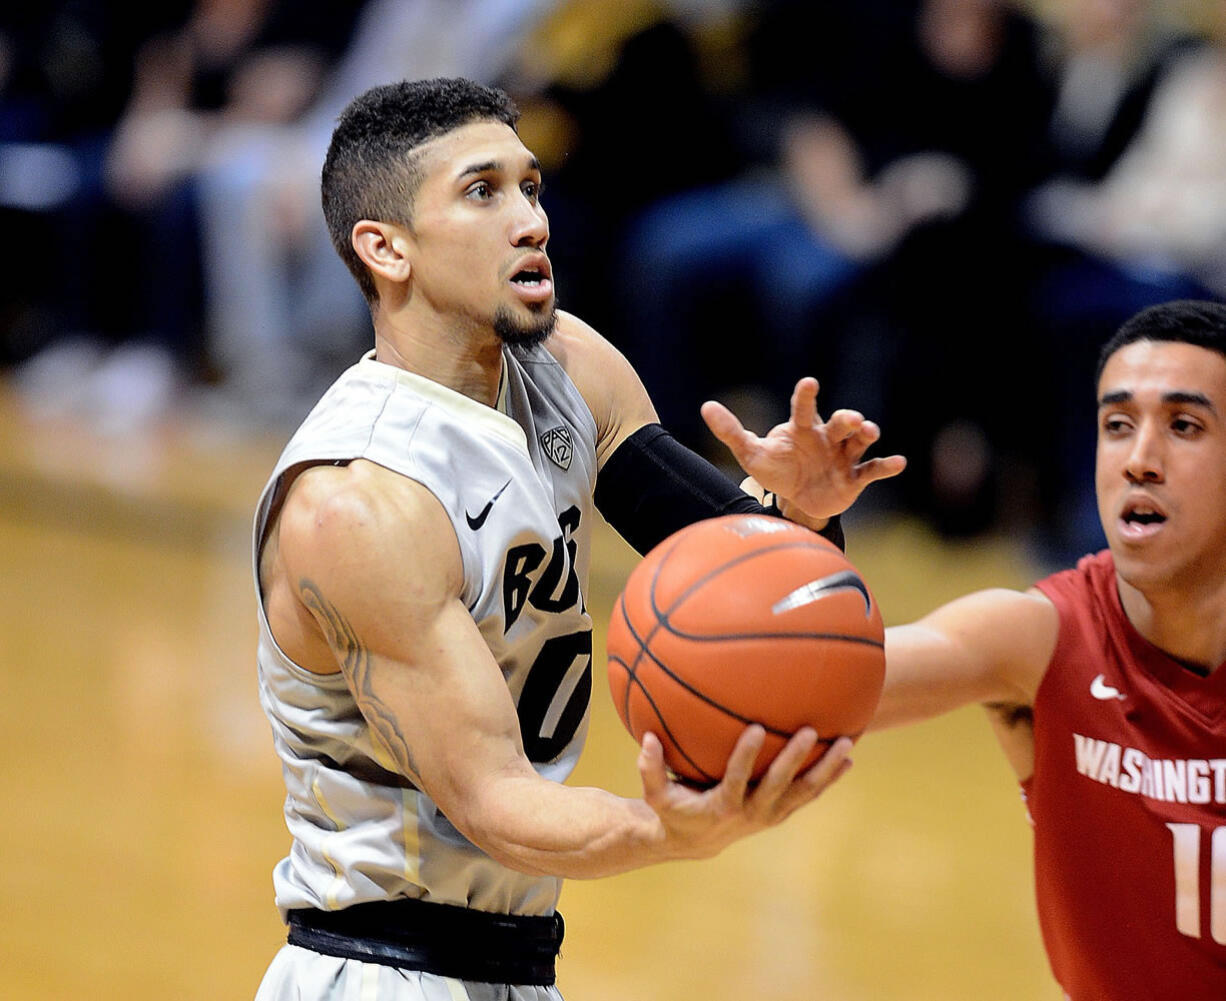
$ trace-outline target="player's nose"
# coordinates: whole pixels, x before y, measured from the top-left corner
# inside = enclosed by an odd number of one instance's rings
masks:
[[[528,246],[543,249],[547,244],[550,233],[547,215],[541,205],[524,197],[517,204],[511,226],[511,242],[516,247]]]
[[[1161,452],[1161,437],[1154,425],[1146,422],[1139,427],[1132,441],[1125,463],[1124,474],[1131,482],[1160,482],[1163,478],[1163,468]]]

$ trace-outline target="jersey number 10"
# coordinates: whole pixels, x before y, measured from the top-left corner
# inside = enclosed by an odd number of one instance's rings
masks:
[[[1201,829],[1198,824],[1180,823],[1166,823],[1174,838],[1175,911],[1177,930],[1192,938],[1201,938],[1201,905],[1200,882]],[[1226,826],[1213,829],[1211,842],[1210,915],[1210,934],[1216,943],[1226,946]]]

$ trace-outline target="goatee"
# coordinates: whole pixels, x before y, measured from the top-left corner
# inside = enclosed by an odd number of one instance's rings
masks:
[[[501,306],[496,309],[493,319],[493,328],[495,333],[504,344],[531,347],[542,343],[554,330],[556,323],[556,303],[551,302],[546,310],[532,320],[525,322],[517,318],[508,308]]]

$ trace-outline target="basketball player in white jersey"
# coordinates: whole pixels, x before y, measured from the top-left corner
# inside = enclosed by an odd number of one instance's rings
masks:
[[[584,743],[591,686],[591,622],[585,602],[593,505],[642,553],[684,523],[732,511],[762,511],[758,503],[665,433],[635,373],[616,350],[578,319],[555,311],[539,165],[515,133],[517,113],[506,95],[462,80],[434,80],[376,88],[355,100],[339,120],[323,171],[323,203],[333,240],[371,304],[376,348],[338,379],[289,442],[261,498],[255,526],[255,570],[260,601],[259,690],[283,764],[292,850],[275,870],[276,900],[291,930],[259,989],[260,1001],[325,998],[431,999],[555,998],[554,961],[563,932],[556,906],[562,877],[596,877],[671,859],[709,857],[739,838],[776,824],[828,787],[846,769],[849,744],[842,738],[806,773],[799,768],[819,737],[808,728],[796,734],[753,789],[746,781],[765,736],[759,727],[746,728],[717,787],[699,792],[670,781],[655,736],[644,737],[639,761],[643,799],[563,785]],[[759,439],[716,404],[706,407],[713,428],[787,513],[833,535],[837,518],[868,483],[901,470],[902,458],[863,460],[879,431],[853,411],[818,419],[814,379],[799,383],[789,422]]]

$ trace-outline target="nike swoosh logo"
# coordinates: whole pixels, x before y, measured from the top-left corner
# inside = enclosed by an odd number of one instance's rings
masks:
[[[845,570],[808,583],[794,590],[772,606],[772,613],[779,614],[811,603],[830,593],[842,590],[855,590],[862,595],[865,605],[865,615],[867,619],[871,614],[871,599],[866,586],[854,571]]]
[[[510,478],[493,496],[487,503],[477,516],[473,516],[465,512],[466,521],[471,530],[476,531],[482,527],[486,520],[494,504],[509,485],[511,481]]]
[[[1100,700],[1107,700],[1114,699],[1123,700],[1127,697],[1117,689],[1107,684],[1105,680],[1105,675],[1100,674],[1093,679],[1090,688],[1090,692],[1093,697]]]

